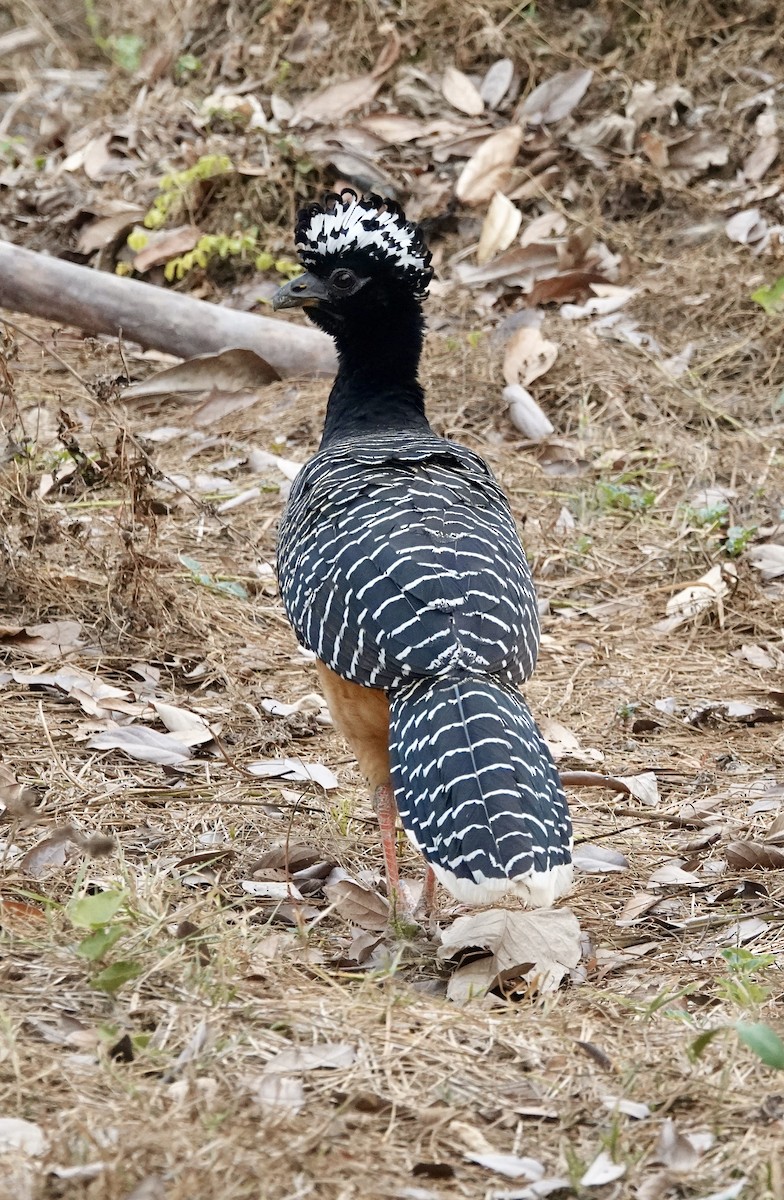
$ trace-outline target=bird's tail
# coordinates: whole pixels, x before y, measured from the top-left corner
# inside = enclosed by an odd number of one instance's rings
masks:
[[[566,799],[549,750],[522,695],[515,688],[484,677],[421,679],[395,690],[390,697],[390,744],[392,781],[403,827],[448,891],[462,902],[484,905],[506,894],[518,894],[531,906],[547,906],[570,888],[572,832]]]

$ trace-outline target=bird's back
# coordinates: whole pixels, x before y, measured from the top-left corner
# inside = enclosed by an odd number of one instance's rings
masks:
[[[482,460],[469,450],[426,431],[382,436],[353,437],[331,442],[308,463],[294,483],[281,528],[279,544],[279,573],[284,604],[300,639],[337,673],[353,682],[390,690],[405,680],[460,674],[489,674],[513,684],[532,674],[538,643],[538,613],[529,570],[506,497]]]

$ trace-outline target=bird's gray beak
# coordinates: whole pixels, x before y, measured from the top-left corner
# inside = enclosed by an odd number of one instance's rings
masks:
[[[272,297],[272,309],[276,310],[288,308],[317,306],[321,301],[326,300],[328,295],[326,285],[316,276],[307,272],[284,284]]]

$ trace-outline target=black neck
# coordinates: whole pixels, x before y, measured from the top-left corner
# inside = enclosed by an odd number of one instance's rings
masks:
[[[424,405],[424,395],[417,376],[424,332],[424,324],[420,304],[411,297],[406,304],[398,302],[382,309],[373,304],[364,310],[359,306],[327,330],[335,337],[339,363],[338,372],[329,398],[321,447],[333,438],[405,429],[429,430]]]

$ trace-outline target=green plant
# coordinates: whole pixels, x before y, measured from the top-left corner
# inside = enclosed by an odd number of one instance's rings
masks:
[[[186,53],[179,56],[175,64],[174,71],[176,82],[185,82],[191,78],[201,70],[203,65],[201,59],[189,53]]]
[[[159,183],[159,192],[143,220],[144,226],[149,229],[159,229],[173,216],[186,206],[193,189],[200,184],[218,176],[232,173],[234,169],[231,159],[224,155],[204,155],[194,165],[184,170],[163,176]]]
[[[757,530],[756,526],[745,527],[743,526],[731,526],[727,531],[724,547],[730,557],[737,557],[745,551],[750,543],[755,537]]]
[[[721,951],[729,972],[717,980],[716,991],[720,998],[741,1009],[756,1009],[770,999],[772,990],[769,985],[758,982],[754,977],[757,973],[776,965],[776,956],[770,953],[756,955],[741,947],[733,947]],[[703,1031],[692,1043],[689,1050],[692,1059],[699,1058],[709,1044],[717,1037],[731,1032],[766,1065],[776,1070],[784,1070],[784,1042],[767,1023],[739,1020],[730,1024],[722,1025]]]
[[[784,275],[770,285],[763,285],[752,293],[750,298],[756,303],[760,305],[768,315],[775,315],[784,311]]]
[[[775,956],[771,954],[756,955],[741,947],[732,947],[722,951],[722,957],[727,964],[728,974],[717,981],[717,992],[724,999],[741,1007],[748,1007],[764,1003],[770,997],[771,987],[757,983],[751,976],[775,964]]]
[[[650,508],[655,502],[655,494],[652,490],[620,481],[606,481],[600,480],[596,486],[596,496],[599,507],[611,510],[634,513],[642,512]]]
[[[249,594],[246,588],[240,583],[233,580],[217,579],[204,569],[201,563],[192,557],[180,554],[179,558],[181,563],[190,573],[193,580],[210,590],[224,593],[245,600],[249,599]]]
[[[78,929],[89,930],[76,947],[76,953],[94,964],[101,964],[108,953],[129,931],[129,925],[119,918],[128,897],[127,891],[109,890],[74,898],[67,907],[67,913],[73,925]],[[140,964],[133,960],[119,960],[103,966],[90,980],[92,986],[99,990],[111,993],[142,972]]]
[[[195,267],[206,268],[216,257],[223,260],[236,259],[245,262],[252,258],[257,270],[274,270],[287,278],[292,278],[301,272],[302,268],[297,262],[283,258],[277,259],[270,253],[260,249],[257,228],[253,226],[247,230],[228,235],[222,234],[206,234],[201,237],[194,249],[168,261],[164,269],[165,278],[169,281],[180,280]]]
[[[84,0],[84,7],[86,24],[96,46],[119,67],[129,73],[133,73],[138,69],[144,48],[144,39],[139,35],[131,33],[104,36],[101,31],[100,20],[96,8],[95,0]]]
[[[686,517],[691,523],[701,528],[716,529],[726,525],[728,519],[729,507],[726,500],[722,500],[713,505],[695,508],[685,504],[683,511]]]
[[[25,138],[18,136],[11,136],[0,139],[0,160],[12,167],[20,164],[22,160],[22,156],[20,152],[25,147]]]

